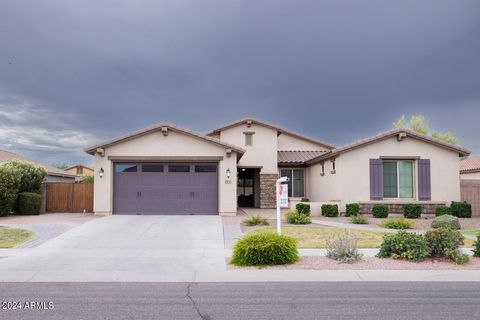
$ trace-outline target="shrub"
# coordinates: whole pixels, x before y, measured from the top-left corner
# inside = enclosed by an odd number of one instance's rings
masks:
[[[390,257],[396,259],[402,259],[411,260],[417,262],[422,261],[428,257],[430,253],[430,250],[425,239],[422,235],[401,231],[397,233],[384,235],[380,250],[376,257],[382,258],[386,258]]]
[[[453,230],[457,230],[461,229],[461,226],[458,218],[451,215],[442,215],[433,219],[432,224],[431,222],[431,227],[435,229],[442,228],[448,228]]]
[[[451,208],[447,206],[443,205],[439,206],[438,205],[435,209],[435,214],[438,218],[438,216],[447,215],[451,215]]]
[[[21,177],[21,172],[16,168],[4,165],[0,165],[0,215],[6,215],[12,213],[13,209],[17,196],[20,187]]]
[[[81,179],[81,183],[89,184],[93,184],[94,182],[94,176],[85,176]]]
[[[474,258],[475,257],[480,257],[480,235],[478,235],[476,240],[473,245],[473,250],[472,250]]]
[[[351,218],[351,222],[354,224],[367,224],[369,223],[367,218],[360,215],[356,215],[358,216],[352,216]]]
[[[41,195],[36,193],[27,192],[19,193],[16,201],[14,210],[15,214],[26,215],[39,215],[41,208]]]
[[[372,215],[376,218],[387,218],[389,213],[389,208],[387,205],[379,204],[375,204],[372,208]]]
[[[250,216],[247,218],[243,220],[243,223],[248,226],[267,225],[269,225],[269,223],[266,218],[256,215],[252,216]]]
[[[238,241],[233,248],[233,255],[230,263],[240,266],[253,266],[276,265],[291,264],[297,262],[299,259],[296,240],[290,237],[283,235],[279,235],[270,231],[262,231],[248,234]]]
[[[363,255],[358,251],[357,246],[357,240],[355,236],[347,231],[337,236],[333,236],[326,240],[327,257],[334,260],[338,261],[340,263],[352,263],[361,260]]]
[[[287,213],[286,218],[287,222],[291,224],[310,224],[311,222],[311,217],[301,213],[300,213],[296,210],[292,210]]]
[[[412,219],[416,219],[420,218],[422,211],[422,206],[419,204],[406,204],[404,207],[404,217],[407,218]]]
[[[350,204],[346,204],[346,211],[345,215],[346,217],[357,216],[359,213],[360,209],[360,205],[357,203],[348,203]]]
[[[402,230],[406,229],[410,229],[413,227],[414,223],[405,219],[402,217],[399,219],[392,219],[384,221],[381,225],[385,228]]]
[[[468,255],[466,259],[464,254],[460,252],[460,247],[463,243],[464,237],[460,232],[446,228],[440,228],[438,229],[430,230],[425,233],[425,239],[430,249],[430,253],[432,257],[443,258],[447,258],[459,264],[463,264],[469,262]]]
[[[21,160],[14,159],[6,162],[3,165],[10,168],[14,168],[18,170],[21,175],[21,179],[19,188],[19,192],[30,192],[41,193],[41,186],[47,176],[47,172],[44,168],[35,165],[30,162]]]
[[[310,216],[311,212],[311,209],[310,204],[299,203],[297,204],[296,205],[296,210],[300,213],[305,215]]]
[[[321,207],[322,216],[329,217],[338,217],[339,215],[338,205],[323,204]]]
[[[461,218],[471,218],[472,216],[472,209],[471,205],[466,202],[458,202],[452,201],[451,206],[451,214],[454,216]]]

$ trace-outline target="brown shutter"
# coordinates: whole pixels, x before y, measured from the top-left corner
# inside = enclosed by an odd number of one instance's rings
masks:
[[[383,200],[383,163],[382,159],[370,159],[370,200]]]
[[[418,184],[419,196],[419,200],[427,201],[431,201],[431,176],[430,163],[430,159],[418,159]]]

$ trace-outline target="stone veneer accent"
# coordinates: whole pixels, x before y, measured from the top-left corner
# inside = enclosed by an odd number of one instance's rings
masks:
[[[385,203],[380,201],[377,203],[359,203],[360,205],[360,213],[363,214],[371,214],[371,212],[373,205],[378,204],[384,204],[388,206],[389,208],[389,213],[398,214],[403,214],[404,212],[404,207],[405,203],[399,204],[401,203]],[[442,205],[446,205],[446,203],[442,203],[436,202],[434,203],[419,203],[422,207],[422,214],[435,214],[435,208]]]
[[[269,208],[276,208],[276,189],[275,185],[278,178],[278,174],[260,174],[260,208],[266,209]]]

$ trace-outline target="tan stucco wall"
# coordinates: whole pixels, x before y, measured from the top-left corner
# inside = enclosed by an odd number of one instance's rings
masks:
[[[460,174],[460,178],[463,180],[480,180],[480,172],[474,172],[472,173],[462,173]]]
[[[237,155],[233,152],[230,157],[226,157],[226,148],[215,144],[180,133],[169,131],[168,137],[159,132],[152,133],[147,135],[106,148],[104,157],[95,154],[95,171],[98,172],[101,168],[105,169],[103,178],[96,178],[94,192],[94,210],[96,214],[112,214],[113,177],[112,173],[113,167],[113,162],[107,158],[110,156],[125,157],[133,156],[134,157],[144,156],[149,157],[168,157],[172,156],[179,157],[225,157],[219,163],[219,212],[223,215],[235,215],[237,210],[236,187]],[[229,168],[231,172],[231,177],[227,180],[226,173]]]
[[[322,169],[320,162],[307,168],[307,198],[313,202],[331,202],[340,201],[341,197],[340,179],[341,171],[337,170],[333,175],[333,163],[328,159],[325,163],[325,175],[321,177]],[[336,159],[336,165],[337,169],[340,165],[341,159]]]
[[[327,151],[328,149],[317,144],[283,133],[278,136],[278,151],[299,150],[316,150]]]
[[[370,201],[369,159],[378,158],[383,156],[402,157],[419,157],[431,160],[431,179],[432,201],[460,201],[459,166],[459,160],[458,153],[411,138],[407,138],[399,143],[395,137],[387,140],[381,141],[341,154],[336,161],[336,178],[331,178],[327,170],[324,178],[319,176],[320,165],[316,165],[310,169],[310,197],[312,201],[327,201],[334,200],[337,195],[341,202],[341,207],[343,211],[346,203],[362,201]],[[415,195],[418,200],[418,194],[415,189]],[[415,179],[415,187],[419,184]],[[331,182],[329,178],[336,181]]]
[[[221,132],[220,140],[226,142],[236,145],[245,149],[247,151],[240,160],[237,166],[262,166],[261,173],[264,174],[272,174],[277,173],[277,131],[260,125],[252,124],[250,128],[245,124],[240,124],[240,125],[226,129]],[[256,132],[253,136],[253,146],[245,146],[245,137],[244,132]]]

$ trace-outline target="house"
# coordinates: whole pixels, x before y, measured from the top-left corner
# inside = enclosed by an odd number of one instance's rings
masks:
[[[460,166],[460,178],[463,180],[480,180],[480,156],[475,156],[477,157],[468,158],[461,161]]]
[[[339,147],[257,119],[249,118],[230,123],[203,134],[168,123],[161,123],[90,147],[84,150],[95,157],[95,171],[98,176],[95,180],[94,211],[98,215],[121,214],[207,214],[236,215],[238,207],[275,208],[275,184],[279,176],[289,176],[288,189],[289,198],[291,206],[301,201],[311,203],[314,214],[318,214],[322,203],[337,203],[343,212],[347,203],[360,202],[363,211],[368,211],[374,203],[387,203],[394,213],[406,203],[419,203],[425,208],[425,212],[432,212],[437,205],[460,199],[459,172],[459,157],[470,154],[468,150],[419,134],[407,129],[395,129],[343,147]]]
[[[3,150],[0,150],[0,163],[3,162],[14,159],[22,160],[30,162],[45,169],[48,173],[46,182],[54,182],[71,183],[75,183],[75,175],[67,172],[61,169],[52,166],[46,165],[19,155],[15,153]]]
[[[70,168],[65,169],[65,171],[76,175],[76,182],[80,182],[85,177],[94,175],[94,169],[88,166],[80,164],[77,164],[77,165],[69,167]]]

